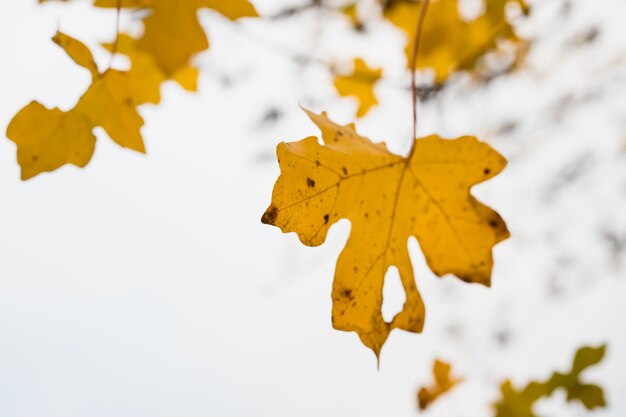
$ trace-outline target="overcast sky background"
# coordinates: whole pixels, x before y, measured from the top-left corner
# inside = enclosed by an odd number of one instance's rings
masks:
[[[430,382],[433,359],[448,360],[466,381],[422,415],[442,417],[488,417],[502,380],[510,377],[517,386],[569,368],[575,350],[585,344],[609,343],[605,362],[586,373],[586,380],[604,386],[610,407],[592,415],[622,417],[626,412],[626,304],[626,26],[626,3],[620,0],[579,1],[539,0],[532,16],[519,27],[522,34],[536,40],[521,70],[478,89],[462,77],[442,95],[420,107],[419,134],[436,132],[448,137],[472,133],[487,141],[511,161],[504,173],[475,189],[475,194],[505,217],[513,237],[496,247],[492,289],[465,284],[452,277],[437,278],[428,269],[415,241],[409,242],[417,281],[427,307],[427,321],[423,335],[393,332],[383,350],[379,372],[373,355],[353,334],[332,330],[330,293],[335,261],[349,234],[350,224],[344,220],[332,228],[324,246],[304,248],[295,235],[259,223],[279,171],[274,155],[275,144],[319,134],[297,104],[328,113],[343,124],[352,121],[357,102],[336,97],[328,69],[318,65],[299,66],[281,47],[330,61],[349,62],[355,55],[384,68],[387,81],[376,88],[382,104],[356,125],[360,132],[403,154],[409,149],[411,117],[401,33],[386,23],[375,24],[368,34],[355,34],[343,18],[311,12],[282,22],[243,21],[236,26],[210,11],[200,13],[211,40],[211,49],[197,58],[202,70],[199,94],[189,94],[172,84],[164,85],[161,105],[142,107],[147,156],[121,149],[100,131],[95,156],[84,171],[71,166],[21,183],[13,142],[0,140],[0,414],[4,417],[361,416],[409,417],[419,415],[414,397],[419,386]],[[90,8],[86,2],[39,7],[34,0],[0,1],[0,127],[5,128],[14,114],[32,99],[67,110],[89,85],[89,74],[69,60],[50,39],[58,27],[93,47],[114,37],[115,13]],[[588,415],[581,406],[564,405],[564,393],[540,403],[537,411],[553,417]],[[403,295],[393,279],[385,289],[387,313],[398,309]],[[294,0],[254,0],[262,15],[299,3]],[[137,24],[125,13],[121,27],[136,30]],[[282,115],[273,124],[265,119],[269,111]],[[100,49],[97,61],[105,67],[109,58]]]

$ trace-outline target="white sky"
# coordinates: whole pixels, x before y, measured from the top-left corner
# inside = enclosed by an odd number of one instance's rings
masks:
[[[328,71],[315,65],[302,69],[277,50],[276,45],[329,60],[363,56],[372,64],[384,66],[389,82],[377,88],[382,104],[358,124],[359,131],[401,153],[409,149],[410,99],[405,90],[402,36],[388,25],[377,25],[369,35],[354,35],[342,19],[310,14],[281,23],[243,22],[238,28],[213,13],[202,13],[213,46],[197,60],[203,69],[199,94],[191,95],[168,83],[161,106],[142,108],[147,156],[120,149],[100,132],[95,157],[85,170],[69,167],[20,183],[13,142],[0,140],[0,416],[9,417],[330,416],[417,416],[415,394],[418,386],[431,382],[430,368],[435,357],[450,361],[467,381],[423,415],[442,417],[490,417],[489,404],[497,398],[499,381],[510,376],[517,385],[569,368],[574,351],[581,345],[609,343],[606,361],[587,374],[587,380],[604,386],[611,408],[593,415],[621,417],[626,413],[626,326],[626,254],[626,30],[623,0],[573,1],[570,13],[564,15],[563,0],[544,0],[521,31],[537,41],[522,69],[479,90],[461,80],[436,100],[420,107],[420,133],[480,135],[511,161],[503,174],[476,189],[476,195],[504,215],[513,237],[496,248],[492,289],[465,284],[451,277],[437,279],[427,268],[415,241],[410,243],[418,284],[427,305],[427,326],[421,336],[394,331],[383,350],[380,372],[370,351],[360,344],[356,335],[332,330],[330,292],[335,261],[350,231],[347,220],[333,227],[323,247],[305,248],[296,237],[259,223],[279,171],[272,152],[278,142],[298,140],[318,133],[299,108],[298,103],[329,112],[338,122],[350,122],[357,103],[334,96]],[[35,0],[0,1],[0,126],[4,129],[13,115],[32,99],[63,108],[71,107],[89,83],[88,74],[71,62],[50,39],[57,27],[93,46],[113,37],[114,13],[92,10],[85,4],[37,6]],[[564,394],[539,404],[544,416],[586,416],[581,406],[562,406]],[[284,0],[257,0],[260,13],[270,13],[295,2]],[[275,107],[285,115],[276,124],[261,124],[264,113]],[[590,46],[570,46],[595,27],[600,35]],[[397,285],[385,292],[390,303],[402,303]],[[105,65],[108,57],[100,51],[97,59]],[[123,28],[135,24],[125,15]]]

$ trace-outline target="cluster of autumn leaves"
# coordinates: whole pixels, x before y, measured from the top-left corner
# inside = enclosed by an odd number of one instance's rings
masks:
[[[210,8],[230,19],[258,16],[255,8],[246,0],[185,0],[96,0],[93,6],[102,8],[147,9],[143,34],[137,39],[125,34],[119,34],[114,42],[102,45],[113,54],[120,53],[128,57],[131,64],[129,69],[125,71],[108,68],[102,70],[98,67],[90,50],[80,41],[62,33],[57,33],[53,39],[75,63],[89,71],[93,81],[74,107],[67,111],[48,109],[36,101],[31,102],[14,117],[7,130],[7,137],[17,144],[17,158],[22,170],[21,177],[25,180],[44,172],[53,171],[68,163],[84,168],[91,159],[95,148],[96,137],[93,132],[94,127],[102,127],[110,138],[121,146],[139,152],[146,152],[141,131],[144,122],[138,111],[138,106],[148,103],[155,104],[160,103],[160,87],[165,80],[174,80],[187,90],[194,92],[197,88],[198,69],[191,64],[193,56],[209,47],[208,39],[198,19],[198,11],[203,8]],[[52,0],[40,0],[41,4]]]
[[[94,151],[96,138],[92,132],[94,127],[102,127],[110,138],[121,146],[140,152],[146,152],[141,130],[144,123],[137,109],[142,104],[160,102],[160,86],[164,81],[173,80],[190,92],[196,91],[199,72],[193,63],[193,57],[209,48],[209,41],[198,19],[198,11],[208,8],[231,20],[260,17],[250,0],[94,0],[94,8],[118,8],[142,15],[144,29],[143,34],[136,38],[121,32],[115,40],[102,45],[112,54],[124,54],[132,64],[127,71],[98,67],[88,48],[79,41],[61,33],[53,38],[75,62],[91,73],[93,83],[70,111],[48,109],[35,100],[18,112],[7,130],[7,137],[17,144],[17,158],[22,170],[22,179],[29,179],[41,173],[54,171],[67,163],[83,167],[89,163]],[[506,11],[515,5],[523,15],[530,11],[524,0],[487,0],[483,11],[477,16],[464,17],[459,8],[458,0],[434,0],[429,7],[429,14],[423,29],[423,40],[417,62],[417,70],[432,74],[432,86],[441,87],[457,72],[466,72],[477,78],[490,75],[488,59],[509,54],[507,69],[519,64],[528,44],[516,35]],[[378,6],[376,13],[364,12],[363,0],[349,2],[337,10],[361,31],[382,19],[388,21],[406,35],[407,66],[409,65],[415,29],[415,22],[421,2],[410,0],[373,0]],[[352,71],[342,72],[332,66],[335,87],[339,96],[354,97],[358,100],[357,118],[364,117],[378,102],[374,89],[383,76],[382,68],[371,68],[362,58],[354,57]],[[43,4],[56,0],[38,0]]]
[[[407,158],[390,152],[384,143],[376,143],[358,134],[354,125],[338,125],[325,114],[306,112],[320,130],[322,143],[315,137],[278,145],[277,152],[281,173],[274,188],[271,204],[261,221],[295,233],[306,246],[322,245],[331,226],[343,217],[352,223],[350,238],[338,259],[332,290],[332,323],[336,329],[356,332],[364,344],[378,356],[392,329],[421,332],[425,322],[425,306],[417,287],[407,246],[409,237],[417,238],[429,267],[439,277],[450,273],[467,282],[490,286],[494,246],[510,236],[505,223],[498,213],[472,197],[470,188],[497,175],[506,166],[506,159],[488,145],[469,135],[450,140],[435,135],[415,140]],[[189,91],[196,91],[199,71],[193,64],[193,57],[209,48],[209,41],[197,17],[200,9],[211,9],[232,20],[259,16],[249,0],[95,0],[94,7],[142,12],[144,31],[138,38],[120,32],[114,41],[101,45],[113,55],[122,53],[131,61],[129,70],[98,67],[90,50],[78,40],[59,32],[52,38],[75,63],[91,73],[92,83],[71,110],[48,109],[35,100],[18,112],[7,129],[7,137],[17,144],[17,158],[25,180],[68,164],[85,167],[94,153],[96,138],[92,129],[100,126],[118,145],[140,152],[146,151],[140,129],[145,124],[137,109],[144,103],[160,103],[160,86],[170,79]],[[491,76],[490,60],[500,60],[499,70],[518,67],[529,44],[516,35],[508,15],[513,7],[520,16],[530,13],[525,0],[486,0],[482,12],[468,18],[461,13],[458,0],[432,0],[422,31],[422,43],[415,68],[430,76],[432,86],[441,87],[460,71],[479,79]],[[567,390],[569,399],[579,399],[589,409],[605,404],[600,388],[580,383],[579,376],[584,368],[599,361],[605,350],[586,348],[578,351],[571,374],[556,374],[545,383],[532,383],[519,392],[508,382],[502,385],[502,400],[496,404],[497,417],[532,417],[532,403],[561,387]],[[376,0],[378,14],[364,13],[362,1],[350,2],[338,10],[360,31],[382,17],[406,34],[406,65],[410,65],[421,1],[403,0]],[[352,72],[335,74],[334,85],[339,95],[355,97],[358,102],[357,117],[364,117],[378,102],[374,89],[384,70],[370,67],[362,58],[355,57]],[[407,299],[402,310],[389,322],[382,317],[382,291],[389,268],[397,267]],[[450,366],[440,361],[435,364],[435,385],[420,390],[419,399],[422,409],[461,381],[449,378]]]

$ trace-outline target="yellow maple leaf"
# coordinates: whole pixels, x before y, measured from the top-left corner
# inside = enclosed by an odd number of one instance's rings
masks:
[[[334,85],[339,95],[344,96],[353,96],[357,98],[359,105],[357,112],[357,117],[361,118],[367,114],[372,107],[379,103],[374,91],[374,87],[376,83],[382,76],[382,69],[378,68],[374,69],[367,66],[363,59],[355,57],[353,70],[351,74],[335,76]]]
[[[52,171],[68,163],[83,167],[88,163],[93,153],[95,141],[92,131],[96,127],[101,126],[112,139],[120,145],[141,152],[145,150],[140,130],[144,122],[137,110],[137,106],[150,102],[156,103],[159,99],[158,84],[152,83],[140,73],[126,72],[110,69],[100,74],[91,53],[83,43],[69,36],[59,32],[52,38],[79,65],[89,70],[92,75],[92,83],[74,107],[68,111],[47,108],[37,102],[32,102],[19,111],[7,128],[7,137],[17,144],[18,162],[22,169],[22,179],[28,179],[41,173]]]
[[[463,380],[460,378],[451,377],[451,365],[437,359],[434,363],[433,367],[434,383],[428,387],[423,387],[419,390],[417,395],[419,408],[423,410],[427,408],[436,400],[441,396],[451,390],[455,386]]]
[[[439,0],[431,2],[423,26],[419,54],[417,58],[417,69],[431,68],[434,72],[436,84],[443,84],[454,71],[479,71],[479,60],[488,53],[497,51],[500,42],[505,40],[510,42],[516,47],[518,54],[522,54],[526,44],[516,36],[513,28],[506,18],[505,9],[508,3],[518,3],[524,13],[528,13],[528,7],[524,0],[486,0],[483,14],[469,22],[463,18],[459,10],[458,0]],[[406,0],[389,1],[384,9],[384,17],[404,32],[407,37],[407,45],[405,50],[407,58],[407,66],[411,65],[417,18],[422,3]]]
[[[191,86],[188,78],[191,74],[187,69],[191,64],[191,58],[198,53],[208,49],[209,43],[206,35],[198,19],[198,11],[203,8],[210,8],[232,20],[244,17],[256,17],[257,13],[253,5],[247,0],[184,0],[123,0],[120,6],[126,8],[149,8],[151,12],[144,20],[144,34],[137,40],[137,49],[149,53],[168,78],[183,78],[182,86]],[[96,0],[94,4],[98,7],[109,8],[114,8],[118,6],[118,0]],[[182,75],[177,73],[182,70],[187,71]]]
[[[358,134],[352,125],[342,126],[330,121],[325,114],[319,115],[307,111],[310,118],[321,129],[324,146],[313,136],[297,142],[278,144],[277,152],[281,173],[274,188],[271,204],[263,216],[262,222],[280,227],[284,232],[296,232],[304,245],[317,246],[323,243],[331,225],[343,218],[349,219],[352,225],[350,237],[337,262],[332,294],[333,306],[332,319],[335,329],[357,332],[363,343],[378,355],[391,330],[397,328],[413,332],[422,331],[425,315],[424,306],[415,282],[407,247],[409,237],[416,236],[432,272],[439,276],[451,273],[465,281],[490,285],[493,246],[509,236],[507,228],[498,214],[476,200],[470,193],[471,187],[498,174],[506,164],[506,160],[488,145],[468,136],[452,140],[431,136],[417,140],[411,158],[405,158],[389,152],[384,143],[376,144]],[[383,286],[386,273],[391,266],[397,267],[406,296],[404,307],[389,323],[384,320],[381,311]]]

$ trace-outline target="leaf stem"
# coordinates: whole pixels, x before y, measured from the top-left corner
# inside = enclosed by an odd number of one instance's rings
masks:
[[[418,98],[416,82],[416,77],[417,61],[423,26],[429,3],[429,0],[422,0],[419,15],[416,26],[415,35],[410,65],[411,77],[412,112],[413,132],[411,147],[408,159],[411,159],[415,150],[415,141],[417,137],[417,116]]]

